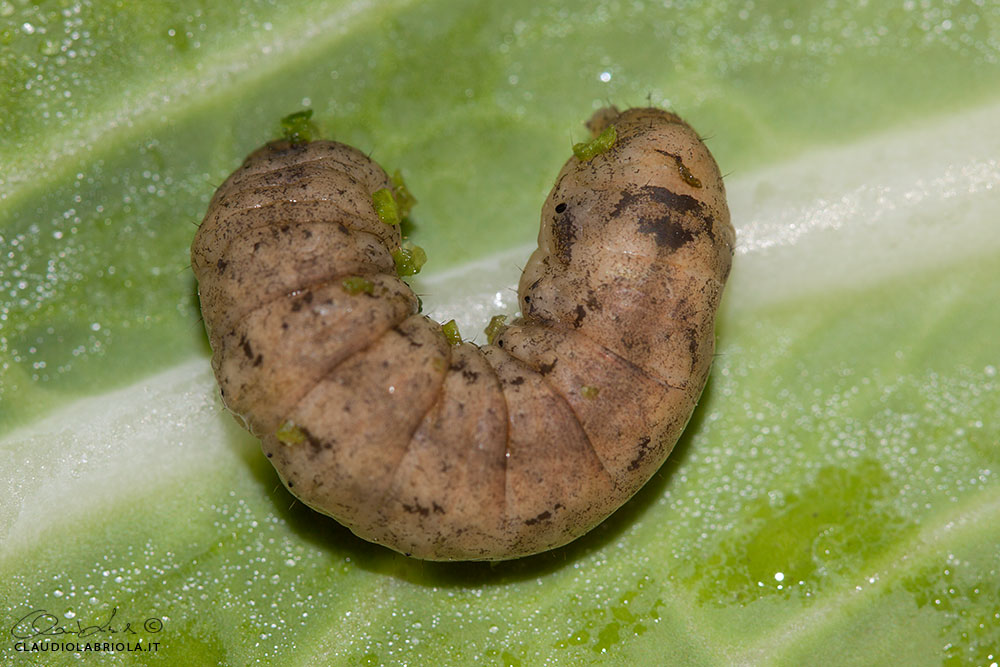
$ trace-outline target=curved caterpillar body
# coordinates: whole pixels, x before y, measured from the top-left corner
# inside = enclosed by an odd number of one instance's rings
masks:
[[[657,109],[602,110],[587,124],[596,136],[613,139],[600,153],[569,158],[543,207],[538,246],[519,281],[520,316],[489,345],[451,344],[438,324],[419,314],[417,297],[396,275],[392,254],[400,245],[399,227],[383,223],[373,205],[373,193],[393,186],[383,170],[354,148],[327,140],[298,145],[275,141],[254,152],[216,192],[190,251],[225,405],[244,419],[290,491],[309,506],[338,520],[363,538],[420,558],[435,560],[502,560],[561,546],[593,528],[632,496],[662,464],[685,426],[706,381],[714,349],[714,317],[731,264],[734,239],[719,169],[696,133],[677,116]]]

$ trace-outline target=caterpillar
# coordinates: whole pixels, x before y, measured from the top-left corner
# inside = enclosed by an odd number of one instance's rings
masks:
[[[720,169],[694,130],[676,115],[656,108],[610,109],[599,110],[587,124],[594,138],[575,147],[542,208],[538,243],[519,282],[520,316],[508,325],[491,327],[490,342],[480,348],[419,313],[418,299],[397,272],[402,243],[396,213],[403,194],[381,167],[353,147],[331,141],[274,141],[255,151],[216,191],[190,249],[212,353],[212,363],[225,404],[257,438],[289,491],[309,507],[332,517],[365,539],[426,560],[505,560],[562,546],[592,529],[637,492],[663,463],[681,434],[706,383],[714,349],[714,318],[732,262],[734,239]]]

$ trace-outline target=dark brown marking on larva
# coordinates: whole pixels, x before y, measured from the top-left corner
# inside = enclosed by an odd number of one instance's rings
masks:
[[[692,329],[689,329],[685,332],[688,339],[688,346],[689,352],[693,355],[697,354],[697,351],[700,344],[700,339],[696,330]]]
[[[402,335],[408,342],[411,347],[420,348],[424,344],[417,340],[415,340],[409,331],[402,330],[397,327],[393,329],[398,333]],[[388,363],[389,359],[385,361]]]
[[[524,520],[525,524],[530,526],[549,519],[552,517],[552,513],[549,511],[545,511],[534,517]]]
[[[416,513],[426,517],[430,514],[430,510],[427,508],[419,505],[419,504],[415,502],[412,505],[408,504],[402,504],[403,509],[407,512],[412,514]]]
[[[324,444],[321,440],[311,433],[309,429],[303,427],[299,427],[304,435],[311,449],[318,453],[320,449],[324,448]]]
[[[262,439],[264,452],[294,495],[313,508],[336,518],[357,534],[408,555],[431,560],[506,560],[558,547],[589,531],[628,499],[657,471],[679,436],[706,381],[714,348],[714,317],[730,267],[734,237],[718,167],[692,129],[677,116],[656,109],[607,109],[597,112],[587,125],[596,136],[613,123],[620,139],[611,149],[586,162],[570,157],[544,207],[538,248],[526,264],[519,291],[522,313],[491,346],[450,345],[439,325],[418,314],[419,300],[396,278],[391,253],[400,247],[399,229],[378,220],[371,195],[394,185],[381,168],[357,150],[328,140],[297,145],[277,141],[254,152],[216,193],[192,246],[192,258],[223,401]],[[375,288],[349,295],[340,287],[344,279],[363,275]],[[676,169],[664,169],[664,155],[675,162]]]
[[[711,220],[706,216],[703,205],[692,196],[673,192],[665,187],[645,185],[635,190],[623,192],[614,210],[614,215],[622,215],[627,209],[643,210],[638,220],[638,228],[640,232],[654,235],[658,244],[676,250],[693,240],[696,236],[685,224],[691,225],[691,221],[699,221],[699,231],[705,231],[714,242],[714,233]],[[649,203],[660,204],[651,211],[642,205]]]
[[[575,226],[575,219],[572,213],[564,207],[563,211],[556,211],[560,213],[553,221],[552,229],[556,250],[556,256],[563,264],[567,264],[571,261],[573,245],[577,237]]]
[[[624,209],[644,200],[653,201],[662,204],[675,213],[701,213],[703,209],[702,203],[690,195],[675,193],[665,187],[649,185],[643,185],[636,189],[624,191],[614,210],[614,215],[620,215]]]
[[[629,471],[633,471],[638,469],[642,461],[650,451],[649,445],[651,440],[649,437],[642,437],[636,445],[636,454],[634,459],[629,463],[628,468]]]
[[[654,219],[644,218],[639,220],[638,228],[640,232],[654,235],[658,245],[667,247],[676,250],[693,240],[695,236],[669,215]]]

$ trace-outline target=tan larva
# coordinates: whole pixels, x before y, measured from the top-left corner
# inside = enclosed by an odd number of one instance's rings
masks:
[[[495,328],[484,348],[463,341],[451,323],[445,327],[418,314],[417,297],[397,276],[393,255],[402,247],[399,226],[381,221],[372,194],[395,187],[384,171],[356,149],[327,140],[293,145],[276,141],[254,152],[217,191],[191,249],[214,366],[226,406],[245,420],[291,492],[311,507],[340,521],[361,537],[422,559],[497,560],[519,557],[560,546],[589,531],[630,498],[663,463],[688,420],[707,378],[714,348],[714,317],[731,263],[734,237],[719,169],[696,133],[676,115],[654,109],[601,110],[587,124],[596,139],[568,160],[543,207],[539,241],[518,286],[522,317]]]

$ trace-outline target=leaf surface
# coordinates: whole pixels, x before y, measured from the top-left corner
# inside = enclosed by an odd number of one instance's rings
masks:
[[[801,664],[821,655],[836,664],[992,664],[1000,644],[1000,379],[1000,331],[999,139],[1000,10],[988,3],[836,6],[816,3],[396,2],[197,3],[0,3],[0,195],[0,545],[0,596],[8,628],[36,608],[51,611],[64,627],[103,622],[115,607],[159,652],[104,654],[106,663],[279,664]],[[590,111],[607,102],[670,105],[703,131],[725,172],[739,245],[718,328],[718,352],[709,386],[684,436],[664,468],[632,501],[589,535],[555,552],[499,565],[421,563],[370,545],[292,501],[250,437],[222,410],[212,377],[186,253],[213,190],[250,150],[276,134],[280,117],[307,106],[328,136],[360,146],[391,170],[400,167],[417,199],[414,236],[431,258],[416,286],[431,314],[475,333],[497,312],[514,313],[517,272],[537,231],[538,208]],[[0,645],[5,662],[23,659],[10,633]],[[81,657],[63,651],[41,656],[56,665]],[[150,617],[163,621],[160,633],[143,627]]]

